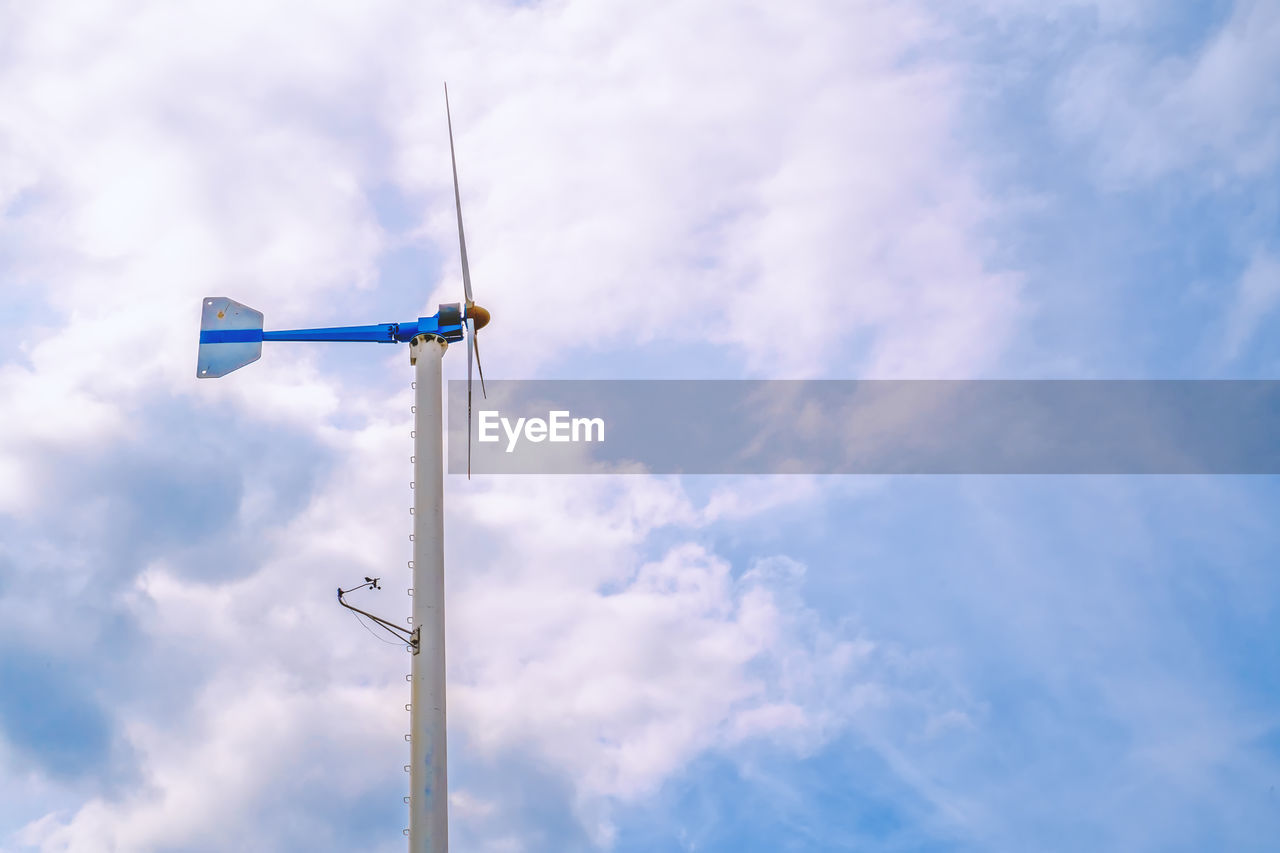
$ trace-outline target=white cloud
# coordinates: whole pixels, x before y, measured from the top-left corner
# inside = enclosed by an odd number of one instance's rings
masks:
[[[978,237],[992,209],[953,130],[964,82],[942,63],[902,69],[903,54],[930,34],[926,19],[909,9],[870,2],[836,10],[817,2],[768,12],[706,4],[642,5],[604,15],[575,2],[530,9],[419,10],[401,5],[198,9],[141,3],[129,8],[96,4],[11,12],[0,149],[13,176],[2,201],[28,200],[4,223],[16,273],[39,286],[52,312],[25,345],[36,375],[120,419],[149,393],[190,393],[196,302],[206,294],[226,293],[265,310],[270,322],[299,325],[346,322],[344,291],[373,285],[377,255],[393,241],[379,229],[366,194],[374,184],[392,180],[430,212],[425,233],[451,260],[433,295],[456,300],[455,238],[439,80],[452,75],[464,191],[478,291],[499,312],[485,350],[491,369],[516,376],[578,347],[644,345],[666,339],[707,340],[735,349],[758,376],[861,370],[876,375],[965,375],[991,363],[1018,312],[1015,282],[986,271]],[[305,374],[305,357],[272,349],[252,379],[231,379],[245,410],[279,409],[300,396],[299,420],[332,416],[340,377]],[[31,444],[13,437],[3,451],[13,472]],[[91,356],[70,341],[93,341]],[[557,334],[544,330],[551,306]],[[35,481],[28,474],[8,502]]]
[[[1280,95],[1270,82],[1280,75],[1280,53],[1274,48],[1280,36],[1280,9],[1265,0],[1241,0],[1218,31],[1189,55],[1155,53],[1148,43],[1132,36],[1143,34],[1144,28],[1128,32],[1126,37],[1101,40],[1081,56],[1061,82],[1057,118],[1066,134],[1089,143],[1108,178],[1121,182],[1153,180],[1177,172],[1191,172],[1212,186],[1259,177],[1275,167],[1280,156]]]
[[[265,842],[272,845],[283,839],[264,838],[247,818],[285,794],[339,802],[376,788],[384,775],[373,759],[395,760],[386,749],[397,699],[394,689],[300,686],[276,669],[275,677],[261,680],[261,673],[227,670],[204,690],[199,705],[181,720],[131,724],[128,739],[142,754],[147,782],[121,800],[91,799],[68,822],[49,814],[26,826],[16,837],[19,842],[47,851],[94,853],[105,849],[136,851],[166,849],[202,850],[251,849]],[[324,827],[318,826],[289,840],[328,843]],[[281,828],[267,825],[272,835]]]
[[[572,60],[551,63],[544,50],[513,49],[496,64],[483,52],[441,47],[455,82],[454,96],[475,279],[496,311],[493,361],[533,366],[572,345],[627,344],[706,339],[739,351],[751,371],[780,376],[858,368],[880,374],[956,375],[985,365],[997,352],[1017,308],[1015,283],[986,270],[979,244],[992,206],[973,179],[972,156],[955,137],[956,105],[965,82],[943,64],[904,65],[903,54],[929,31],[910,9],[867,3],[837,9],[815,2],[764,11],[711,4],[672,4],[633,10],[609,22],[570,3],[536,15],[486,21],[494,44],[554,45]],[[440,84],[431,74],[406,80],[388,121],[406,153],[399,177],[444,198],[448,179],[438,127]],[[428,230],[442,246],[453,238],[452,210],[437,206]],[[542,326],[547,304],[561,305],[568,335],[549,337]]]
[[[1227,309],[1225,330],[1224,355],[1227,359],[1236,358],[1254,337],[1261,325],[1280,303],[1280,260],[1263,247],[1255,250],[1240,277],[1234,299]]]
[[[612,837],[611,804],[642,799],[699,754],[765,738],[806,753],[844,726],[863,701],[857,685],[873,646],[844,639],[807,610],[800,595],[803,567],[783,557],[759,561],[735,578],[729,563],[695,544],[677,544],[653,560],[637,559],[655,529],[699,523],[673,480],[595,477],[586,484],[528,478],[476,490],[452,506],[449,595],[450,717],[456,734],[481,756],[512,750],[534,758],[566,780],[579,818],[602,846]],[[296,521],[263,542],[264,561],[260,570],[231,584],[186,580],[162,561],[140,575],[129,602],[154,641],[210,669],[196,703],[173,718],[132,718],[124,735],[139,757],[145,784],[121,798],[92,797],[71,815],[45,815],[30,823],[16,838],[43,851],[90,851],[106,842],[126,850],[203,849],[216,832],[221,845],[258,825],[254,804],[268,791],[302,792],[293,774],[321,779],[325,798],[346,799],[377,789],[400,764],[404,657],[373,645],[333,604],[331,586],[372,572],[382,574],[387,591],[370,606],[393,617],[408,571],[391,569],[407,546],[407,519],[384,487],[409,466],[390,451],[402,437],[385,428],[355,434],[351,458],[334,476],[343,487],[322,493]],[[454,817],[472,832],[488,825],[491,806],[468,791]],[[325,744],[323,757],[303,750],[309,743]],[[489,538],[493,547],[467,547]]]
[[[72,813],[33,816],[23,838],[45,850],[196,848],[215,826],[232,838],[273,821],[254,812],[254,797],[300,773],[333,773],[368,791],[388,766],[379,737],[398,733],[400,658],[368,660],[368,642],[332,604],[332,586],[406,559],[407,377],[370,382],[356,371],[324,370],[310,350],[271,349],[261,363],[215,384],[193,380],[198,299],[216,293],[239,298],[289,326],[378,320],[349,317],[352,288],[376,289],[379,253],[404,238],[382,231],[368,195],[388,181],[425,212],[413,234],[452,260],[455,235],[439,81],[450,78],[476,294],[495,311],[485,361],[497,376],[533,373],[565,353],[702,340],[724,348],[759,376],[828,372],[932,376],[974,373],[993,362],[1019,313],[1016,279],[989,270],[982,235],[996,206],[976,177],[977,159],[956,134],[965,81],[946,63],[909,60],[908,53],[935,36],[927,17],[904,4],[815,2],[788,6],[557,2],[537,7],[314,4],[193,6],[153,3],[15,7],[5,11],[6,57],[0,68],[3,246],[15,280],[40,291],[50,311],[24,333],[25,366],[0,367],[9,416],[0,427],[0,510],[19,514],[43,502],[42,468],[57,451],[106,448],[126,433],[142,443],[180,443],[141,415],[176,400],[259,423],[269,444],[276,425],[307,431],[339,459],[304,509],[280,529],[264,532],[256,567],[234,567],[235,581],[192,581],[178,547],[154,559],[124,594],[152,642],[209,668],[194,705],[172,718],[120,707],[146,785],[119,798],[91,797]],[[571,778],[581,819],[607,841],[609,801],[645,797],[701,752],[772,737],[802,752],[823,741],[861,702],[850,681],[871,647],[850,641],[803,605],[791,564],[735,566],[696,540],[699,527],[814,497],[813,483],[796,480],[763,496],[747,483],[698,506],[671,480],[450,485],[452,680],[459,727],[479,749],[526,749]],[[455,260],[422,274],[422,300],[403,316],[459,293]],[[268,498],[250,481],[238,511],[247,523]],[[371,719],[371,731],[350,741],[346,716]],[[651,537],[675,531],[675,541],[651,554]],[[312,755],[308,743],[339,749],[330,760]],[[484,821],[484,809],[461,807],[460,820]],[[368,413],[355,428],[340,419],[343,411]]]
[[[192,580],[190,551],[167,547],[118,590],[147,641],[187,663],[199,681],[190,702],[160,714],[141,696],[115,706],[143,782],[125,791],[59,792],[72,809],[32,809],[18,838],[45,851],[235,846],[257,832],[287,848],[350,849],[320,835],[334,818],[322,808],[400,785],[404,658],[375,644],[333,603],[332,587],[372,573],[388,579],[376,609],[395,618],[407,577],[408,375],[402,352],[360,350],[390,378],[328,367],[308,349],[272,348],[261,363],[214,384],[193,379],[197,300],[214,292],[240,298],[288,325],[351,321],[352,306],[387,297],[375,272],[382,250],[415,239],[448,257],[444,270],[422,269],[422,297],[400,317],[459,294],[440,79],[450,78],[477,295],[496,312],[485,349],[491,375],[532,375],[563,356],[704,340],[756,375],[966,376],[991,367],[1022,314],[1018,278],[991,266],[989,226],[1003,205],[982,184],[982,157],[961,134],[969,82],[958,64],[920,57],[946,36],[913,4],[555,3],[518,8],[486,4],[35,5],[5,9],[0,124],[0,246],[16,285],[40,291],[49,310],[23,329],[25,363],[0,366],[0,511],[22,514],[49,497],[42,470],[57,452],[108,448],[123,435],[165,446],[188,439],[139,416],[173,401],[231,412],[275,452],[301,430],[337,457],[302,509],[262,535],[251,566],[227,567],[233,578]],[[612,806],[644,800],[699,756],[767,743],[804,756],[852,723],[896,774],[957,825],[979,822],[981,799],[905,747],[991,726],[955,686],[879,685],[873,663],[886,645],[824,620],[804,598],[804,567],[785,557],[729,560],[705,528],[728,521],[747,523],[839,489],[807,479],[736,483],[696,502],[679,481],[641,478],[449,481],[450,720],[474,754],[521,753],[567,784],[578,819],[601,845],[610,842]],[[1275,162],[1273,10],[1244,3],[1213,42],[1191,59],[1152,65],[1137,47],[1099,46],[1067,84],[1059,118],[1121,176],[1149,177],[1202,167],[1247,179]],[[522,849],[519,836],[491,823],[510,803],[475,785],[454,795],[455,818],[493,850]],[[1260,252],[1243,280],[1234,334],[1244,346],[1273,302],[1270,256]],[[368,195],[388,182],[423,213],[408,237],[383,231]],[[923,576],[894,592],[905,597],[926,581],[956,637],[975,628],[952,600],[968,579]],[[42,548],[88,575],[109,558],[51,529]],[[276,495],[247,470],[239,521],[258,530]],[[1009,632],[1014,652],[1061,661],[1059,634]],[[1125,33],[1149,6],[1096,4],[1112,35]],[[985,588],[971,591],[974,613],[1008,605]],[[58,598],[37,590],[31,610],[57,613]],[[921,682],[929,659],[896,649]],[[1029,595],[1043,614],[1063,613],[1057,597]],[[859,715],[872,704],[890,721],[863,726]]]
[[[463,674],[455,694],[456,718],[473,743],[486,752],[518,746],[534,751],[570,775],[581,797],[633,799],[654,790],[661,781],[702,751],[749,737],[808,732],[836,710],[808,703],[817,684],[846,681],[856,657],[853,645],[803,634],[804,610],[788,608],[757,572],[733,581],[728,564],[694,545],[683,545],[640,567],[616,591],[603,594],[587,579],[573,583],[573,567],[542,566],[523,584],[478,573],[458,596],[453,615],[462,627],[456,666]],[[535,580],[546,574],[558,574],[554,589]],[[760,667],[779,669],[770,676],[756,672]]]

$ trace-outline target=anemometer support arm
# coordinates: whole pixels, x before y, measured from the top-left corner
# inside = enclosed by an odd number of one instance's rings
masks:
[[[370,619],[409,645],[413,653],[417,655],[419,648],[419,629],[410,630],[347,603],[344,598],[345,594],[364,588],[380,589],[376,579],[366,579],[366,583],[347,590],[338,588],[337,597],[340,604],[344,607]]]

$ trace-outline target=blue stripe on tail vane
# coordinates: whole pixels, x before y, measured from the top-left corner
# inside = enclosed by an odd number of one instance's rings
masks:
[[[200,344],[219,343],[260,342],[264,339],[264,332],[260,329],[231,329],[219,330],[215,329],[200,332]]]
[[[404,323],[391,323],[361,326],[271,331],[263,331],[263,313],[225,297],[208,297],[203,301],[197,372],[197,378],[218,378],[259,359],[263,341],[379,342],[388,343],[408,342],[420,334],[436,334],[450,342],[461,341],[464,336],[461,305],[454,303],[440,305],[436,315]]]

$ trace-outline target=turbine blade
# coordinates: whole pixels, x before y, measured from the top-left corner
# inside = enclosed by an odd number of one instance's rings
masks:
[[[485,390],[485,385],[483,375],[483,370],[478,350],[478,337],[473,324],[471,330],[471,344],[474,349],[476,364],[482,390],[482,394],[487,400],[487,393]]]
[[[455,155],[446,81],[445,86],[446,107],[452,168],[460,245],[461,262],[465,296],[468,306],[474,302],[471,287],[461,207]]]
[[[468,345],[467,386],[467,394],[468,416],[467,426],[468,430],[467,443],[467,469],[468,479],[470,479],[471,467],[472,415],[472,348]],[[466,325],[470,337],[474,341],[474,320],[466,319]]]

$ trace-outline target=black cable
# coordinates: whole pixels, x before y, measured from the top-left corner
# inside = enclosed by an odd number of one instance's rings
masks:
[[[404,645],[404,641],[394,642],[388,641],[381,637],[375,634],[361,617],[360,614],[352,610],[352,614],[366,631],[373,637],[381,642],[392,645]]]

